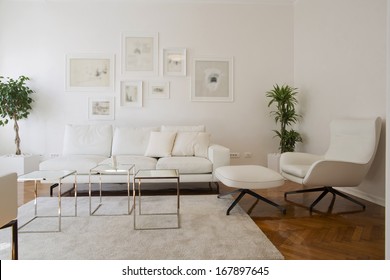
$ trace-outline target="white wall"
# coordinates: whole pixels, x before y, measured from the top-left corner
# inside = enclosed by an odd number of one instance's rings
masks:
[[[386,113],[386,0],[333,0],[329,1],[321,0],[296,0],[294,10],[294,49],[294,78],[295,86],[301,89],[301,109],[304,119],[299,128],[303,132],[305,143],[301,148],[306,151],[316,153],[324,153],[329,143],[329,136],[328,125],[331,119],[341,117],[370,117],[379,116],[385,119]],[[385,206],[385,124],[383,129],[376,158],[365,182],[357,188],[351,188],[350,192]]]
[[[114,124],[129,124],[135,126],[170,124],[205,124],[214,142],[225,145],[235,152],[253,152],[253,159],[234,159],[233,163],[252,162],[265,165],[267,152],[277,152],[277,142],[273,137],[274,122],[269,116],[265,93],[275,83],[293,83],[293,1],[265,1],[261,4],[251,3],[209,3],[197,4],[193,1],[185,4],[157,1],[145,3],[137,1],[0,1],[0,75],[15,77],[23,74],[32,78],[31,86],[36,92],[33,111],[29,119],[21,122],[22,152],[46,155],[61,153],[63,131],[65,123],[88,123],[88,96],[116,96],[116,111]],[[170,47],[187,47],[187,77],[169,78],[163,77],[143,78],[145,90],[148,82],[159,78],[170,82],[171,96],[169,100],[148,100],[144,90],[144,106],[140,108],[124,108],[119,106],[119,84],[121,80],[138,79],[140,77],[126,77],[121,75],[121,33],[126,31],[147,32],[159,32],[159,49]],[[116,93],[91,93],[65,92],[65,55],[69,53],[111,53],[116,55]],[[220,57],[234,57],[234,103],[207,103],[190,101],[190,81],[192,66],[192,58],[201,56]],[[13,153],[14,149],[12,125],[0,129],[0,153]]]

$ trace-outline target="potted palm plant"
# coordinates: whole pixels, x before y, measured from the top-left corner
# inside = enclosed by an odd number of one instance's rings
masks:
[[[30,104],[34,101],[30,96],[34,91],[27,86],[25,82],[29,80],[29,78],[25,76],[21,76],[17,79],[7,78],[0,76],[0,125],[3,126],[7,124],[9,120],[13,120],[14,124],[15,138],[16,150],[15,155],[21,155],[20,144],[19,126],[18,123],[19,120],[27,118],[32,108]]]
[[[274,106],[276,108],[269,113],[273,116],[276,123],[280,128],[274,131],[279,140],[279,148],[280,154],[276,154],[268,156],[268,166],[279,171],[279,159],[281,153],[295,151],[296,143],[302,142],[302,138],[299,132],[295,131],[292,127],[292,125],[296,124],[301,117],[296,111],[296,106],[298,102],[296,98],[297,93],[297,89],[287,85],[280,86],[276,83],[271,91],[266,92],[266,97],[270,99],[268,105],[268,107]]]

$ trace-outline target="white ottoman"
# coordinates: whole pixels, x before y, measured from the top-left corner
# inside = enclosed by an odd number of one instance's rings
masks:
[[[239,165],[235,166],[225,166],[217,168],[215,172],[216,177],[225,185],[229,187],[239,188],[231,193],[217,196],[219,197],[234,193],[240,192],[239,196],[235,200],[228,209],[226,214],[228,215],[233,208],[241,199],[245,194],[249,194],[280,209],[284,215],[287,209],[250,190],[253,189],[264,189],[278,187],[284,184],[284,178],[278,173],[268,168],[257,165]]]

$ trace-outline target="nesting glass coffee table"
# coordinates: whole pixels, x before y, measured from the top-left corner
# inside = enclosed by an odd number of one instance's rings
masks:
[[[130,187],[131,181],[130,177],[134,175],[134,164],[120,164],[116,165],[106,164],[100,164],[89,170],[89,214],[92,215],[108,216],[123,215],[130,215],[133,209],[130,205]],[[102,177],[109,175],[127,175],[127,190],[128,202],[127,213],[123,214],[100,214],[96,213],[103,204],[102,197]],[[92,183],[91,176],[99,176],[99,204],[92,211]],[[133,194],[134,192],[134,182],[133,184]]]
[[[18,177],[18,182],[34,181],[34,217],[27,222],[18,229],[22,228],[37,218],[51,218],[57,216],[38,216],[38,201],[37,196],[38,198],[37,187],[38,181],[58,181],[58,230],[52,230],[60,232],[61,230],[61,192],[62,180],[67,177],[73,175],[75,179],[74,182],[75,189],[75,193],[74,198],[75,198],[74,205],[74,216],[77,216],[77,172],[73,170],[48,170],[46,171],[43,170],[35,171],[25,174]],[[51,230],[39,231],[18,231],[22,233],[25,232],[52,232]]]
[[[133,198],[133,202],[134,210],[133,214],[134,220],[134,229],[139,230],[165,229],[175,229],[180,228],[180,178],[179,171],[175,169],[166,169],[164,170],[139,170],[133,178],[133,186],[135,186],[138,181],[138,212],[139,218],[144,215],[147,216],[168,215],[175,215],[177,219],[176,225],[167,227],[161,226],[148,226],[146,227],[142,226],[138,226],[136,220],[136,205],[135,192]],[[176,197],[176,212],[164,212],[142,213],[142,207],[141,182],[149,180],[165,180],[172,181],[172,180],[176,182]]]

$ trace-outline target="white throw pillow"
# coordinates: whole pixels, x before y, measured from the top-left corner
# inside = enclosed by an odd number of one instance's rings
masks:
[[[195,154],[194,145],[195,147],[196,140],[198,133],[199,132],[178,132],[176,136],[176,137],[172,151],[172,155],[175,156],[194,156]]]
[[[201,157],[208,158],[208,148],[210,144],[210,135],[209,133],[201,132],[197,134],[196,141],[194,147],[194,153],[196,157]]]
[[[152,131],[150,135],[148,146],[145,153],[145,156],[154,157],[167,157],[171,156],[173,145],[175,140],[176,134],[175,132],[156,132]]]
[[[208,158],[208,149],[210,141],[210,134],[203,132],[178,132],[176,137],[172,151],[172,156],[194,156]]]

